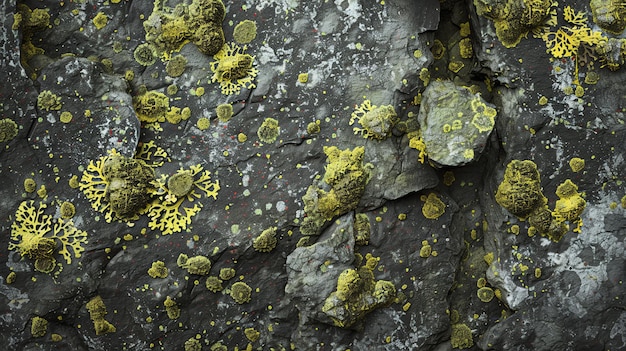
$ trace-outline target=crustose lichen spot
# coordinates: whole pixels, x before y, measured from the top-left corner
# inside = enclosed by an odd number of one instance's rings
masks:
[[[220,122],[228,122],[231,118],[233,115],[233,107],[232,105],[228,103],[223,103],[225,104],[219,104],[216,108],[216,114]]]
[[[249,20],[244,20],[237,24],[234,29],[233,37],[236,42],[240,44],[247,44],[256,38],[257,33],[257,29],[256,22]]]
[[[425,202],[422,208],[422,212],[425,218],[432,219],[436,219],[440,217],[445,211],[446,206],[444,202],[434,193],[430,193],[428,196],[422,195],[422,201],[426,201]]]
[[[6,142],[11,140],[17,136],[18,132],[18,127],[16,123],[12,120],[8,118],[5,118],[0,120],[0,142]]]
[[[240,92],[242,87],[249,89],[256,87],[253,80],[258,73],[257,69],[253,67],[253,62],[255,57],[244,53],[247,47],[240,47],[233,43],[229,45],[227,42],[218,53],[214,55],[214,60],[211,64],[211,69],[214,73],[211,79],[212,82],[219,82],[221,87],[221,92],[226,95],[237,94]]]
[[[266,118],[261,125],[257,131],[257,135],[262,142],[267,143],[271,143],[275,142],[277,138],[280,133],[279,125],[277,120],[273,118]]]
[[[236,303],[241,304],[248,303],[251,299],[251,293],[252,289],[244,282],[239,281],[233,284],[231,287],[230,295]]]
[[[371,104],[370,100],[365,100],[362,104],[355,109],[351,116],[350,125],[353,125],[355,121],[358,121],[362,128],[356,127],[353,128],[355,134],[360,134],[365,138],[369,138],[379,140],[383,140],[389,136],[393,127],[396,123],[398,119],[394,108],[390,105],[375,106]]]
[[[273,250],[277,245],[277,241],[276,237],[277,227],[271,227],[266,229],[254,239],[253,244],[254,249],[259,252],[269,252]]]

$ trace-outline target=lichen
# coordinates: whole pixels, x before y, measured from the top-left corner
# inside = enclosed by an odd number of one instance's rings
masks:
[[[106,307],[101,297],[98,295],[90,300],[86,305],[86,307],[90,315],[90,317],[94,325],[94,328],[96,335],[101,335],[109,333],[116,332],[116,327],[105,319],[106,313],[107,315]]]
[[[579,172],[584,168],[585,164],[585,160],[581,158],[575,157],[574,157],[570,159],[569,164],[570,167],[573,172]]]
[[[522,219],[526,218],[537,208],[544,205],[547,201],[541,190],[540,176],[535,163],[529,160],[512,160],[507,166],[505,171],[504,178],[498,187],[495,197],[497,202],[511,213],[516,216]]]
[[[394,125],[397,123],[398,119],[397,115],[393,106],[387,105],[376,106],[371,104],[370,100],[366,100],[360,105],[359,105],[351,115],[350,121],[350,125],[353,125],[355,121],[358,121],[361,127],[354,127],[353,130],[355,134],[360,134],[365,138],[369,138],[377,140],[384,140],[389,136]]]
[[[260,332],[253,328],[246,328],[244,331],[244,333],[247,339],[252,342],[256,342],[260,337]]]
[[[421,135],[422,134],[418,132],[409,137],[409,147],[415,149],[419,151],[418,157],[418,161],[423,164],[425,161],[427,155],[426,146],[426,145]]]
[[[586,202],[578,192],[578,188],[569,178],[557,187],[556,194],[559,198],[556,202],[555,208],[553,215],[556,221],[561,223],[567,221],[576,224],[576,227],[572,230],[575,232],[580,232],[583,224],[580,216],[585,208],[586,206]]]
[[[165,278],[168,276],[169,272],[168,268],[166,267],[164,262],[162,261],[154,261],[151,266],[148,270],[147,272],[150,277],[155,279],[158,278]]]
[[[236,282],[231,286],[230,291],[230,295],[236,303],[241,304],[248,303],[251,299],[251,294],[252,290],[245,282]]]
[[[257,29],[256,22],[249,20],[243,20],[235,26],[233,33],[233,37],[235,41],[240,44],[247,44],[256,38],[257,33]]]
[[[423,196],[423,201],[425,201],[422,207],[422,212],[425,218],[430,219],[436,219],[440,217],[445,211],[446,206],[444,202],[434,193],[429,193],[428,196]]]
[[[609,0],[591,0],[589,4],[592,12],[594,22],[601,28],[613,34],[618,35],[622,33],[626,27],[626,8],[622,2]]]
[[[62,218],[55,218],[44,213],[47,206],[41,202],[37,208],[32,201],[25,201],[20,204],[15,214],[15,219],[11,227],[11,238],[7,249],[18,251],[21,256],[25,256],[35,260],[35,268],[49,274],[54,268],[56,261],[54,255],[59,243],[62,247],[57,252],[62,255],[68,265],[72,263],[72,257],[80,258],[84,249],[83,245],[87,244],[87,233],[74,227],[72,219],[66,221]]]
[[[480,287],[477,291],[477,295],[480,300],[485,303],[489,302],[493,299],[495,295],[493,289],[489,287],[483,286],[484,287]]]
[[[18,126],[12,119],[6,118],[4,119],[0,119],[0,142],[6,142],[10,141],[16,137],[18,133]]]
[[[167,315],[169,319],[174,320],[180,317],[180,309],[174,300],[169,296],[167,296],[165,301],[164,302],[164,307],[165,305]]]
[[[209,274],[211,266],[211,261],[207,257],[199,255],[191,257],[188,257],[184,254],[180,254],[177,263],[178,266],[185,269],[191,274],[201,275],[205,275]]]
[[[122,156],[113,149],[109,154],[89,163],[81,178],[80,189],[90,201],[93,209],[104,214],[106,221],[110,222],[114,219],[126,221],[136,219],[137,215],[146,211],[150,200],[151,182],[155,179],[154,170],[142,160]]]
[[[336,217],[355,209],[359,202],[370,176],[370,165],[363,165],[364,147],[356,147],[352,150],[348,149],[340,150],[334,146],[324,147],[324,151],[327,156],[327,163],[323,181],[331,188],[327,191],[323,189],[324,184],[310,186],[302,199],[305,205],[304,210],[306,215],[300,228],[301,233],[305,235],[317,235],[323,226]]]
[[[176,55],[169,60],[166,65],[166,71],[169,76],[174,77],[178,77],[183,74],[187,64],[188,60],[182,55]]]
[[[472,118],[471,123],[480,133],[487,132],[491,132],[495,124],[495,119],[497,112],[495,108],[488,106],[483,102],[481,98],[477,97],[471,101],[471,108],[474,113]]]
[[[156,61],[157,57],[157,52],[153,45],[148,43],[144,43],[137,46],[133,52],[133,56],[136,62],[143,66],[149,66],[153,65]]]
[[[36,316],[31,319],[31,335],[36,338],[37,337],[43,337],[47,333],[48,325],[48,321],[45,319],[38,316]]]
[[[63,219],[68,219],[72,218],[76,214],[76,210],[74,204],[68,201],[65,201],[61,204],[60,209],[60,214]]]
[[[36,183],[34,179],[30,178],[26,178],[23,183],[24,189],[27,193],[31,193],[35,192],[37,184]]]
[[[221,92],[226,95],[237,94],[244,88],[251,89],[257,86],[252,82],[258,73],[257,69],[253,67],[255,57],[245,53],[247,46],[240,47],[233,43],[229,44],[227,42],[214,56],[214,60],[211,64],[211,69],[214,73],[210,82],[218,82],[221,87]]]
[[[223,280],[228,280],[232,279],[235,275],[236,273],[235,269],[227,267],[228,268],[224,268],[220,269],[219,278]]]
[[[222,282],[223,282],[221,279],[215,276],[208,276],[206,280],[205,285],[208,290],[215,293],[223,290]]]
[[[451,344],[453,348],[466,349],[470,348],[474,345],[472,333],[470,328],[466,324],[458,323],[451,326]]]
[[[210,122],[209,118],[205,117],[200,117],[202,118],[199,118],[196,124],[199,130],[203,131],[209,129],[210,127]]]
[[[181,232],[186,229],[191,222],[192,217],[196,215],[202,208],[202,204],[197,200],[203,196],[211,197],[216,200],[220,187],[218,181],[212,182],[210,172],[206,170],[200,165],[190,166],[189,170],[181,169],[176,173],[189,173],[193,178],[192,185],[187,193],[181,196],[177,196],[169,190],[167,176],[163,175],[154,182],[156,189],[152,194],[156,198],[149,207],[148,213],[149,221],[148,225],[152,230],[159,229],[164,235]]]
[[[49,90],[44,90],[39,93],[37,100],[37,105],[40,110],[50,111],[51,110],[61,110],[62,106],[61,98],[56,95]]]
[[[277,243],[276,235],[277,227],[270,227],[261,232],[253,241],[253,246],[256,251],[261,252],[270,252],[276,247]]]
[[[419,256],[422,258],[427,258],[431,256],[432,252],[432,247],[428,241],[429,240],[423,240],[422,243],[422,245],[419,252]]]
[[[266,118],[258,129],[257,131],[257,135],[262,142],[267,143],[271,143],[275,142],[278,137],[280,130],[279,125],[277,120],[273,118]]]
[[[192,337],[185,341],[184,346],[184,350],[187,351],[200,351],[202,350],[202,346],[200,342],[200,341],[195,338]]]
[[[165,94],[155,91],[149,91],[135,98],[133,104],[138,117],[140,121],[148,123],[159,122],[163,122],[170,107],[169,103],[169,99]]]
[[[108,18],[106,14],[102,12],[99,12],[93,19],[92,21],[94,25],[97,30],[100,30],[105,27],[108,23],[109,18]]]
[[[347,328],[353,325],[374,309],[386,306],[393,302],[396,296],[396,290],[395,286],[392,282],[383,280],[375,280],[373,272],[378,263],[379,258],[368,254],[365,257],[365,263],[362,267],[346,269],[338,277],[336,290],[329,295],[325,300],[321,311],[328,316],[333,322],[335,326]]]
[[[369,218],[365,213],[359,213],[355,215],[354,225],[354,229],[355,243],[358,245],[368,245],[370,237],[371,230],[371,226]]]
[[[223,103],[225,104],[220,104],[216,107],[215,111],[218,118],[220,122],[226,123],[227,122],[232,118],[233,114],[233,106],[229,103]]]

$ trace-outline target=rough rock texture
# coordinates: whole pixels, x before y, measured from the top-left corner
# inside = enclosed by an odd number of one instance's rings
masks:
[[[620,7],[609,1],[588,3],[469,0],[302,1],[296,0],[227,1],[221,25],[226,45],[213,57],[198,49],[199,38],[187,29],[206,14],[203,39],[219,38],[220,0],[129,1],[125,0],[91,1],[13,0],[0,3],[0,137],[0,350],[186,350],[198,345],[204,350],[448,350],[456,347],[477,350],[626,350],[625,262],[626,210],[626,148],[624,62]],[[322,205],[331,214],[317,236],[305,237],[300,229],[306,215],[303,197],[311,184],[321,184],[328,166],[324,146],[343,150],[364,147],[363,162],[370,174],[355,209],[335,212],[332,195]],[[377,261],[370,281],[390,281],[396,289],[394,302],[371,310],[348,328],[338,327],[322,310],[325,301],[338,287],[340,273],[367,265],[366,256]],[[562,238],[544,236],[496,202],[496,193],[511,160],[531,160],[537,165],[548,223],[553,219],[566,228]],[[111,215],[111,194],[120,204],[132,181],[124,177],[107,178],[106,161],[118,154],[139,160],[117,171],[132,175],[138,163],[155,179],[142,186],[142,205],[119,219]],[[366,102],[395,111],[393,126],[377,139],[355,131],[350,118]],[[234,28],[244,20],[254,21],[258,32],[245,34],[246,44],[234,42]],[[562,197],[556,190],[569,179],[578,189],[574,197]],[[271,245],[254,248],[255,238],[272,227]],[[337,175],[338,188],[354,180],[358,171]],[[217,105],[232,104],[232,118],[218,117]],[[186,57],[185,67],[165,67],[176,54]],[[60,208],[69,201],[75,206],[75,216]],[[524,190],[520,179],[510,178],[511,188]],[[193,258],[199,267],[179,261],[179,257]],[[149,18],[151,35],[147,41],[144,22]],[[363,218],[369,221],[369,235],[364,235]],[[536,11],[514,12],[507,10],[527,7]]]

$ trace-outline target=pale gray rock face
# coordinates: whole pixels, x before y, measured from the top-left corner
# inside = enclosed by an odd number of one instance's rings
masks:
[[[603,54],[599,43],[579,46],[576,57],[554,57],[546,40],[530,32],[513,48],[502,46],[493,20],[477,13],[477,6],[503,3],[423,0],[333,1],[267,0],[226,2],[223,29],[226,42],[233,45],[236,25],[245,20],[255,21],[258,35],[238,53],[253,55],[252,67],[259,72],[238,92],[226,94],[213,76],[222,59],[222,73],[245,61],[204,55],[193,42],[177,42],[187,63],[180,77],[167,76],[168,54],[159,53],[148,67],[136,62],[133,51],[147,40],[143,22],[153,14],[153,1],[4,1],[0,6],[0,126],[17,126],[17,130],[0,130],[0,136],[16,135],[0,142],[0,301],[0,350],[182,350],[189,339],[197,340],[204,350],[270,350],[449,350],[460,347],[475,350],[626,350],[625,277],[626,193],[626,148],[624,68],[619,69],[620,36],[600,31],[610,25],[607,3],[598,1],[602,24],[595,23],[588,3],[559,2],[555,20],[543,29],[555,34],[560,27],[585,28],[611,39]],[[558,243],[540,235],[494,201],[507,164],[516,159],[536,162],[550,216],[562,216],[571,204],[557,196],[557,187],[570,178],[586,203],[577,233],[578,218],[567,219],[568,231]],[[332,216],[305,245],[301,228],[305,217],[303,197],[311,184],[330,191],[323,178],[328,166],[325,145],[344,150],[364,146],[363,164],[371,172],[355,209]],[[107,220],[106,180],[97,178],[97,163],[114,149],[123,156],[140,158],[156,172],[147,207],[130,220]],[[361,315],[347,328],[338,327],[322,309],[343,271],[361,267],[367,254],[379,258],[372,279],[393,283],[397,299]],[[379,140],[356,133],[350,117],[367,99],[375,106],[392,106],[398,118]],[[146,90],[167,95],[170,114],[153,123],[141,122],[135,104]],[[190,1],[156,2],[166,7],[151,19],[165,24],[176,15],[183,19],[165,27],[191,23]],[[196,171],[190,193],[177,197],[167,190],[169,177],[180,171]],[[193,274],[176,263],[180,255],[207,257],[212,263],[207,275]],[[268,252],[254,250],[253,240],[269,227],[276,227],[277,246]],[[280,132],[274,142],[261,141],[256,132],[268,117],[278,121]],[[73,228],[88,234],[80,252],[64,251]],[[167,233],[152,222],[165,217],[169,226],[179,218],[174,205],[180,200],[181,229]],[[46,274],[35,266],[38,255],[56,259],[53,271]],[[50,108],[37,104],[41,91],[50,91],[61,101]],[[147,273],[156,260],[169,269],[165,278],[154,278]],[[96,176],[95,193],[103,201],[99,207],[86,191],[88,175]],[[234,115],[228,121],[217,118],[217,105],[231,103]],[[355,217],[369,220],[369,238],[360,238]],[[566,6],[586,14],[573,23],[563,18]],[[61,205],[74,203],[76,212],[69,227]],[[423,162],[410,144],[421,137],[426,147]],[[89,311],[88,302],[100,295],[107,310]],[[224,290],[213,292],[206,288],[206,278],[219,279]],[[54,240],[53,252],[35,244],[42,236]],[[48,321],[46,330],[31,330],[34,316]],[[242,299],[239,281],[250,286],[250,300]],[[585,161],[580,171],[569,165],[576,157]],[[117,330],[102,334],[103,319]],[[494,292],[491,299],[477,293],[484,287]],[[26,179],[35,181],[35,192],[27,192]],[[164,304],[169,296],[181,313]],[[167,40],[178,41],[179,26]]]

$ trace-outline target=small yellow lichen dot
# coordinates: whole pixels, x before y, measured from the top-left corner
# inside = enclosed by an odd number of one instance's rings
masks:
[[[24,190],[28,193],[33,193],[36,189],[36,183],[34,179],[30,178],[25,178],[23,186],[24,186]]]
[[[541,96],[539,99],[538,104],[541,106],[543,106],[547,104],[548,102],[548,98],[545,96]]]
[[[584,168],[585,164],[585,160],[577,157],[573,157],[569,162],[570,168],[571,168],[573,172],[578,172],[582,170]]]
[[[60,121],[63,123],[67,123],[71,122],[71,121],[73,117],[72,113],[68,111],[63,111],[60,115]]]
[[[241,143],[243,143],[247,141],[247,135],[243,133],[239,133],[237,136],[237,140]]]
[[[584,95],[584,89],[581,85],[577,85],[575,91],[575,95],[580,98],[581,97]]]
[[[405,213],[401,213],[399,214],[398,215],[398,220],[403,221],[407,219],[407,214]]]
[[[38,196],[42,198],[45,198],[47,195],[47,191],[45,185],[41,185],[40,189],[38,190],[37,191]]]
[[[539,268],[535,268],[534,274],[536,278],[540,278],[542,273],[541,269]]]
[[[215,111],[218,118],[220,122],[224,122],[225,123],[229,121],[232,118],[233,114],[233,106],[229,103],[223,103],[225,104],[220,104],[217,106]]]
[[[69,186],[74,189],[77,189],[80,185],[77,175],[73,175],[70,179],[69,182]]]
[[[298,76],[298,81],[303,84],[307,83],[309,78],[309,74],[307,73],[300,73]]]
[[[75,215],[76,211],[75,207],[71,202],[67,201],[66,201],[61,204],[60,209],[60,213],[62,218],[67,219],[71,218]]]
[[[11,283],[15,282],[16,277],[16,273],[13,271],[9,273],[6,278],[6,283],[9,284],[13,284]]]
[[[199,87],[195,89],[195,95],[199,97],[203,96],[205,92],[205,91],[204,87]]]
[[[208,118],[204,117],[198,119],[197,124],[198,130],[199,128],[202,132],[210,127],[210,121]]]
[[[108,23],[108,18],[105,13],[101,12],[99,12],[93,19],[92,21],[97,30],[99,30],[105,27]]]

